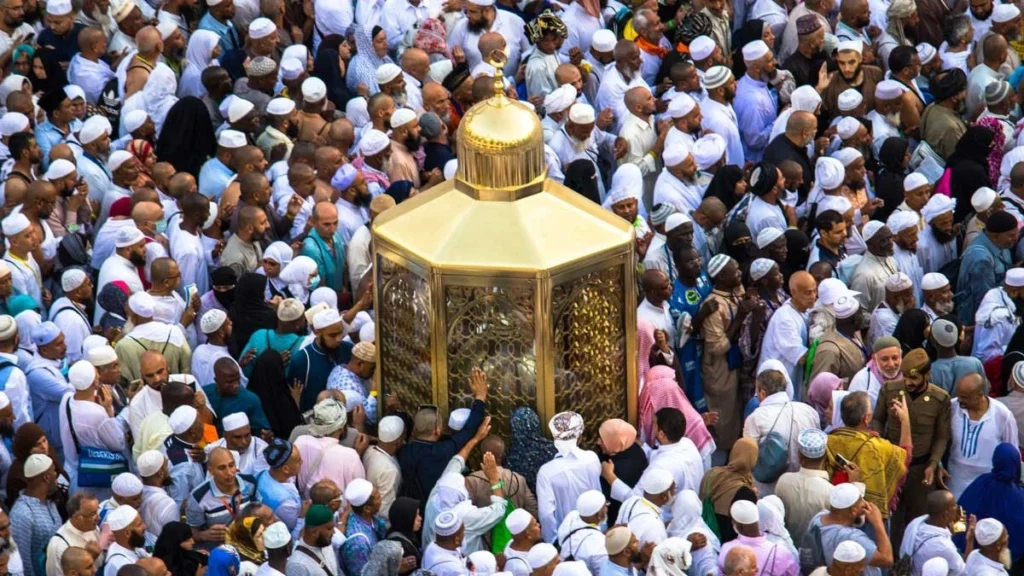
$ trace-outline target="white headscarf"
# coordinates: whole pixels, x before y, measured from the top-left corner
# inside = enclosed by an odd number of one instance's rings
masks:
[[[437,505],[438,510],[449,510],[469,500],[469,494],[465,486],[465,479],[461,474],[453,473],[443,474],[438,481],[436,487],[436,491],[433,496]]]
[[[177,87],[177,82],[175,74],[167,65],[161,63],[156,66],[151,73],[142,91],[145,110],[156,126],[156,134],[160,134],[165,119],[170,109],[177,101],[175,95]]]
[[[793,91],[791,95],[791,106],[781,112],[775,122],[770,137],[772,140],[779,135],[785,132],[790,116],[797,111],[802,111],[815,112],[822,101],[820,96],[813,86],[801,86]]]
[[[692,490],[687,489],[680,492],[674,500],[671,508],[672,520],[667,528],[667,532],[670,537],[685,538],[696,532],[704,535],[708,542],[708,546],[715,550],[719,549],[720,543],[718,538],[707,525],[702,518],[703,506],[699,496]]]
[[[24,83],[28,81],[31,86],[31,81],[24,76],[16,74],[12,74],[0,82],[0,106],[6,107],[6,103],[8,96],[12,93],[23,89]]]
[[[221,36],[209,30],[196,30],[189,39],[186,55],[186,65],[182,75],[178,91],[178,97],[194,96],[200,98],[206,95],[206,90],[201,81],[202,72],[211,65],[213,58],[213,51],[217,46]]]
[[[796,548],[788,531],[785,526],[785,506],[781,499],[774,495],[769,495],[758,500],[757,505],[759,513],[759,525],[761,532],[765,534],[769,540],[784,545],[796,554]]]
[[[653,576],[686,576],[686,571],[692,563],[690,552],[693,544],[684,538],[676,537],[670,537],[657,545],[651,556],[649,573]]]
[[[283,267],[279,275],[279,279],[288,285],[289,289],[294,297],[305,303],[310,292],[309,285],[310,276],[317,271],[318,267],[315,261],[309,257],[300,255],[293,258],[290,263]]]

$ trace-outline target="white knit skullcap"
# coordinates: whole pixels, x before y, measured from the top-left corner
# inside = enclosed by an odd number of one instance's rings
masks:
[[[76,268],[69,268],[61,275],[61,282],[62,290],[66,293],[74,290],[81,286],[88,276],[83,270]]]
[[[106,166],[112,172],[116,171],[126,162],[135,158],[130,152],[123,150],[117,150],[110,154]]]
[[[518,508],[506,517],[506,526],[511,534],[514,536],[519,534],[528,528],[533,520],[533,516],[524,509]]]
[[[610,30],[602,28],[594,33],[591,40],[591,48],[599,52],[613,52],[616,41],[615,33]]]
[[[235,123],[243,118],[252,111],[255,107],[253,103],[242,98],[235,98],[230,105],[228,109],[227,120],[231,123]]]
[[[435,518],[434,523],[435,533],[440,536],[450,536],[456,534],[462,525],[462,521],[459,515],[454,510],[447,510],[442,512]]]
[[[862,230],[862,237],[865,241],[869,240],[883,228],[885,228],[885,224],[876,220],[872,220],[865,224]]]
[[[4,235],[9,237],[20,233],[30,228],[30,223],[27,217],[19,211],[9,216],[2,221],[2,230]]]
[[[359,151],[362,156],[374,156],[382,151],[390,145],[390,141],[386,134],[378,130],[370,128],[363,136],[360,141],[359,147]]]
[[[993,518],[985,518],[977,522],[975,529],[975,538],[981,546],[987,546],[992,544],[999,540],[1004,531],[1004,527],[1002,523]]]
[[[129,310],[138,316],[144,318],[154,318],[156,303],[154,298],[146,292],[136,292],[129,297],[128,304]]]
[[[389,415],[380,420],[378,426],[378,438],[380,442],[388,443],[396,441],[403,436],[405,429],[404,422],[400,416]]]
[[[841,52],[848,51],[852,51],[862,55],[864,45],[863,41],[859,40],[845,40],[839,42],[838,46],[837,51]]]
[[[921,576],[949,576],[949,565],[945,558],[939,556],[931,558],[925,562],[922,568]]]
[[[28,117],[20,113],[9,111],[0,118],[0,137],[7,137],[26,130],[30,124]]]
[[[989,209],[994,203],[998,195],[994,190],[988,187],[981,187],[971,196],[971,203],[974,210],[979,213]]]
[[[338,310],[329,308],[316,314],[313,318],[313,329],[320,330],[332,325],[343,322]]]
[[[414,121],[417,119],[416,113],[410,109],[406,108],[398,108],[393,114],[390,120],[390,124],[393,129],[396,129]]]
[[[1020,16],[1020,10],[1015,5],[1011,4],[996,3],[991,14],[991,18],[994,23],[1007,23]]]
[[[832,157],[842,162],[843,166],[847,167],[857,160],[863,158],[862,152],[852,147],[847,147],[836,151],[832,155]]]
[[[287,58],[282,61],[280,68],[283,80],[296,80],[306,69],[306,63],[294,58]]]
[[[675,212],[670,214],[665,223],[665,229],[666,233],[671,231],[684,224],[692,222],[692,220],[686,215],[680,212]]]
[[[937,290],[949,286],[950,283],[947,277],[943,274],[934,272],[923,275],[921,286],[922,290],[926,291]]]
[[[576,89],[570,84],[565,84],[548,93],[544,100],[544,108],[549,113],[560,113],[564,111],[574,104],[577,98]]]
[[[863,97],[859,91],[851,88],[844,91],[840,94],[837,101],[838,107],[841,112],[848,112],[853,110],[863,102]]]
[[[744,525],[757,524],[759,521],[759,511],[756,504],[747,500],[740,500],[733,503],[730,508],[730,517],[738,524]]]
[[[142,478],[147,478],[159,472],[163,466],[165,459],[163,453],[158,450],[149,450],[140,455],[137,462],[139,473]]]
[[[889,275],[886,281],[886,290],[893,292],[901,292],[910,288],[914,285],[908,275],[902,272],[897,272],[897,273]]]
[[[843,215],[850,211],[853,207],[850,201],[845,196],[839,196],[827,195],[818,202],[818,212],[819,214],[829,210],[833,210]]]
[[[102,345],[89,350],[87,354],[88,359],[94,366],[98,367],[105,366],[113,362],[118,360],[115,350],[110,345]]]
[[[689,114],[697,105],[696,101],[692,97],[685,93],[679,93],[670,101],[666,112],[668,116],[674,119],[679,119]]]
[[[768,274],[775,265],[773,260],[766,258],[757,258],[750,265],[749,273],[752,281],[756,282]]]
[[[655,467],[647,470],[643,475],[641,479],[641,489],[647,494],[655,495],[663,493],[671,489],[674,479],[671,473],[660,467]]]
[[[326,85],[321,79],[314,77],[309,77],[302,82],[301,91],[303,96],[303,100],[310,103],[317,102],[324,99],[327,94],[327,89]]]
[[[52,161],[43,178],[44,180],[52,181],[69,175],[76,171],[76,166],[70,161],[63,159],[57,159]]]
[[[96,381],[97,372],[94,366],[86,360],[79,360],[71,366],[68,372],[68,382],[78,391],[84,391],[90,389]]]
[[[756,240],[756,244],[759,249],[764,249],[779,238],[784,236],[784,230],[769,226],[762,229],[758,234]]]
[[[211,309],[203,315],[200,321],[200,325],[201,331],[205,334],[210,334],[219,330],[227,318],[227,314],[223,311],[218,309]]]
[[[372,496],[374,487],[372,483],[362,478],[356,478],[349,482],[346,487],[344,493],[345,500],[352,506],[361,506],[367,503]]]
[[[261,39],[277,32],[277,28],[273,21],[264,17],[260,17],[251,22],[248,29],[248,34],[251,39]]]
[[[250,425],[249,419],[245,412],[237,412],[225,416],[222,420],[222,427],[226,433],[227,432],[237,430]]]
[[[916,46],[916,50],[919,56],[921,66],[926,65],[939,55],[935,47],[927,43],[921,43]]]
[[[837,125],[837,134],[844,140],[851,138],[856,135],[862,125],[860,121],[853,117],[843,117]]]
[[[224,129],[218,137],[218,146],[229,149],[236,149],[245,146],[247,142],[245,135],[241,132],[229,129]],[[211,206],[216,206],[216,204],[211,204]]]
[[[716,46],[715,42],[709,37],[705,35],[702,35],[695,38],[690,42],[689,47],[690,55],[694,61],[701,61],[711,56]]]
[[[544,541],[533,546],[527,554],[527,560],[532,570],[537,570],[547,565],[559,555],[558,550],[552,545]]]
[[[120,474],[113,479],[111,485],[112,490],[115,495],[128,498],[140,495],[143,490],[143,485],[139,477],[129,472],[125,472]]]
[[[400,67],[392,63],[385,63],[378,68],[376,72],[376,79],[378,84],[381,85],[388,83],[394,80],[403,73]]]
[[[112,132],[112,126],[105,116],[97,114],[88,118],[83,124],[78,136],[80,143],[84,145],[92,143],[105,134],[109,136]]]
[[[893,234],[898,234],[904,230],[918,226],[919,222],[918,217],[915,212],[907,210],[896,210],[888,217],[886,224]]]
[[[721,272],[732,259],[732,258],[724,254],[717,254],[712,257],[707,266],[708,276],[713,279]]]
[[[106,522],[112,531],[119,531],[128,528],[134,521],[138,515],[136,509],[128,505],[121,505],[106,515]]]
[[[836,510],[844,510],[850,508],[863,498],[858,488],[851,483],[844,483],[831,487],[829,494],[829,505]]]
[[[673,167],[678,165],[685,161],[691,154],[691,146],[684,141],[678,140],[674,145],[668,148],[663,151],[662,158],[666,167]]]
[[[903,186],[906,193],[930,184],[926,176],[918,172],[912,172],[906,176],[903,181]]]
[[[833,552],[833,560],[848,563],[854,563],[862,561],[866,558],[866,550],[858,543],[851,540],[847,540],[840,543]]]
[[[602,492],[598,490],[589,490],[582,493],[576,500],[576,509],[581,516],[592,516],[598,513],[604,507],[607,502]]]
[[[956,206],[956,200],[942,194],[933,194],[921,211],[921,216],[925,219],[926,223],[930,223],[933,219],[946,213],[950,213],[954,211]]]
[[[901,83],[894,80],[884,80],[876,84],[874,93],[875,99],[886,100],[893,100],[901,97],[906,90],[906,87]]]
[[[290,114],[295,110],[296,106],[294,100],[287,98],[274,98],[268,103],[266,108],[267,114],[278,116],[285,116]]]
[[[144,109],[137,109],[129,112],[124,116],[124,122],[125,128],[129,133],[133,132],[142,126],[148,117],[148,115]]]
[[[858,299],[850,294],[839,298],[833,306],[836,317],[840,319],[846,319],[851,317],[860,309],[860,303]]]
[[[576,103],[569,108],[569,119],[572,123],[582,125],[595,123],[596,119],[594,108],[588,104],[580,103]]]
[[[26,478],[32,478],[49,470],[53,465],[53,461],[49,456],[41,454],[33,454],[25,461],[24,468],[24,474]]]
[[[761,40],[755,40],[743,46],[742,50],[742,54],[745,61],[749,62],[757,60],[770,53],[771,51],[767,44]]]
[[[195,408],[186,405],[181,406],[174,410],[169,419],[169,423],[173,433],[179,435],[188,431],[195,422],[198,414]]]

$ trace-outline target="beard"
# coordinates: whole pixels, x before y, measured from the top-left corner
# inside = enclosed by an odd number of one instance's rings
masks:
[[[422,137],[418,136],[411,136],[411,135],[402,141],[403,144],[407,149],[410,153],[418,151],[422,145]]]
[[[899,378],[901,374],[900,367],[896,367],[891,373],[886,372],[880,369],[880,371],[887,381],[890,380],[894,380]],[[905,308],[905,306],[902,307]]]
[[[858,64],[857,68],[854,71],[852,75],[848,76],[840,70],[840,74],[847,83],[851,83],[855,81],[862,72],[862,65]]]
[[[942,244],[946,244],[954,240],[955,236],[950,232],[945,232],[933,226],[931,226],[932,232],[937,241]]]
[[[904,302],[901,301],[891,306],[891,309],[899,316],[903,314],[906,311],[907,307]],[[889,376],[883,372],[884,375]]]
[[[937,302],[929,307],[935,312],[940,316],[942,316],[953,313],[955,306],[952,300],[945,301]]]
[[[134,253],[130,255],[129,260],[133,266],[144,266],[146,262],[145,255],[142,255]]]
[[[319,535],[314,543],[318,547],[323,548],[331,545],[332,540],[331,535],[324,535]]]
[[[173,481],[173,477],[172,479],[170,476],[166,476],[161,483],[161,487],[166,488],[168,488],[172,486],[174,482]]]
[[[363,207],[369,207],[373,198],[373,196],[369,193],[365,195],[357,194],[355,198],[355,202],[356,206]]]
[[[1004,547],[1001,551],[999,555],[999,561],[1007,570],[1011,567],[1012,562],[1012,558],[1011,553],[1008,547]]]
[[[136,532],[131,534],[129,538],[129,548],[141,548],[145,546],[145,537],[144,533],[140,532]]]
[[[576,153],[581,153],[588,149],[592,141],[592,137],[589,137],[583,140],[580,140],[574,137],[570,137],[573,148]]]
[[[894,126],[898,127],[901,126],[901,112],[891,112],[884,115],[887,120]]]
[[[969,8],[972,15],[977,19],[981,21],[987,20],[991,15],[994,9],[990,9],[986,12],[976,13],[973,8]]]
[[[396,93],[390,94],[395,103],[396,107],[405,107],[407,102],[408,93],[404,89],[401,93]]]
[[[478,34],[484,32],[486,27],[485,23],[483,22],[476,23],[467,19],[467,27],[470,32],[474,34]]]
[[[843,182],[851,191],[855,192],[866,188],[866,184],[863,178],[855,180],[848,182]]]
[[[16,28],[20,26],[24,23],[24,17],[20,19],[11,18],[6,16],[4,19],[5,25],[11,28]]]

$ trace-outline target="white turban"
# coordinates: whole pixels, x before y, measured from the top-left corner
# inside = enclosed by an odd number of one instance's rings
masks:
[[[895,210],[889,217],[886,223],[887,227],[891,230],[893,234],[899,234],[900,232],[909,228],[918,226],[919,222],[918,216],[913,211],[899,210]]]
[[[692,153],[699,170],[706,170],[721,160],[726,151],[726,141],[721,135],[711,133],[702,137],[695,142],[692,148]]]
[[[833,190],[840,187],[843,183],[845,179],[845,168],[841,161],[834,158],[826,157],[820,157],[817,161],[815,168],[815,178],[822,190]]]
[[[942,194],[934,194],[922,209],[921,214],[927,223],[931,223],[933,219],[946,213],[950,213],[954,211],[956,206],[956,200]]]
[[[544,99],[544,108],[549,113],[560,113],[564,111],[574,104],[577,96],[575,87],[569,84],[565,84],[550,92]]]

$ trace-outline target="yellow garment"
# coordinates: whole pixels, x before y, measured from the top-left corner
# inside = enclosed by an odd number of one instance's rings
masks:
[[[631,41],[635,41],[635,40],[638,35],[634,27],[633,20],[634,19],[630,18],[624,27],[623,32],[623,39]]]
[[[842,468],[835,455],[841,455],[860,469],[861,480],[866,486],[865,499],[878,507],[884,518],[888,518],[890,507],[907,472],[907,454],[905,450],[874,434],[843,427],[833,431],[828,436],[827,451],[830,475]]]
[[[134,438],[133,453],[136,460],[140,457],[143,452],[151,450],[161,450],[164,442],[173,432],[169,423],[169,417],[161,411],[154,411],[146,416],[140,424],[138,437]]]

